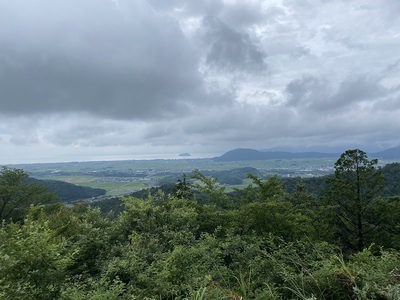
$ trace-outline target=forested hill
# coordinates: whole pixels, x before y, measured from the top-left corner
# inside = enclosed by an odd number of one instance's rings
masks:
[[[279,151],[260,151],[252,149],[247,149],[239,148],[227,152],[221,156],[217,157],[212,160],[217,161],[244,161],[257,160],[280,159],[288,159],[311,158],[336,158],[341,155],[338,153],[331,153],[309,152],[293,153],[289,152]]]
[[[281,159],[290,159],[313,158],[336,158],[340,156],[340,153],[307,152],[302,152],[296,153],[281,151],[260,151],[252,149],[239,148],[227,152],[221,156],[213,158],[214,161],[222,162],[231,161],[247,161],[258,160]],[[373,153],[369,153],[370,158],[391,159],[400,159],[400,146],[398,147],[392,148],[379,152]]]
[[[379,152],[375,153],[371,153],[369,156],[371,157],[383,159],[399,159],[400,157],[400,146],[398,147],[392,148]]]
[[[56,180],[42,180],[31,178],[29,178],[29,181],[42,185],[46,187],[48,192],[56,193],[56,199],[65,202],[72,202],[78,200],[86,199],[103,195],[107,192],[103,189],[96,189],[88,187],[80,186],[65,182]]]
[[[325,176],[305,178],[296,177],[288,178],[282,178],[284,187],[287,192],[292,193],[295,191],[298,184],[304,185],[308,191],[316,195],[321,196],[323,191],[326,187],[326,182],[330,175]],[[383,183],[383,196],[387,197],[400,195],[400,163],[391,163],[382,167]]]
[[[51,196],[46,194],[42,186],[25,182],[28,174],[20,169],[1,168],[0,176],[0,299],[53,299],[70,300],[93,299],[193,299],[368,299],[399,300],[400,232],[400,194],[399,189],[400,163],[390,163],[381,168],[387,196],[382,195],[381,176],[376,160],[367,160],[365,152],[358,150],[348,150],[336,163],[335,173],[330,175],[328,183],[318,195],[312,191],[312,187],[319,188],[325,181],[308,185],[310,177],[296,183],[291,191],[277,176],[260,177],[250,174],[246,179],[247,187],[227,193],[215,178],[207,177],[197,170],[168,186],[141,192],[144,200],[134,195],[92,203],[103,210],[95,209],[90,204],[80,203],[70,206],[50,202]],[[234,170],[230,175],[241,176],[253,169]]]

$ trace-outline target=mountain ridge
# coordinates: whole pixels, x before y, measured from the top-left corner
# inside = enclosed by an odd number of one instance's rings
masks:
[[[281,159],[290,159],[313,158],[340,158],[341,153],[310,152],[298,152],[276,151],[263,151],[247,148],[237,148],[232,150],[231,150],[218,157],[213,158],[213,161],[219,162],[230,161],[247,161],[258,160]],[[400,146],[398,147],[390,148],[379,152],[371,153],[367,153],[368,156],[372,158],[389,159],[400,159]]]

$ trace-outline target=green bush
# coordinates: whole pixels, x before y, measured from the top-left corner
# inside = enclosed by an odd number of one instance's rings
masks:
[[[0,293],[4,295],[2,299],[53,299],[58,297],[66,276],[66,269],[71,264],[73,254],[68,250],[66,240],[56,235],[50,228],[48,220],[40,212],[38,218],[34,216],[38,213],[38,208],[31,207],[25,220],[23,225],[11,223],[6,225],[4,222],[0,228]]]

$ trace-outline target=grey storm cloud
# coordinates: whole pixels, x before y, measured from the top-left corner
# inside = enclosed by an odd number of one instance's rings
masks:
[[[212,17],[208,17],[204,19],[205,29],[205,40],[209,47],[206,60],[208,65],[226,71],[254,72],[261,71],[266,69],[266,65],[265,61],[266,55],[262,49],[256,45],[246,33],[239,32],[217,19]]]
[[[332,111],[346,109],[350,106],[366,101],[380,99],[388,94],[388,89],[381,85],[378,78],[374,78],[363,76],[359,76],[355,75],[342,81],[336,91],[332,87],[333,84],[326,78],[316,78],[309,75],[305,75],[300,79],[294,80],[287,85],[286,90],[288,97],[288,105],[302,109],[308,109],[317,111],[321,113],[331,113]]]
[[[37,153],[37,157],[55,156],[59,152],[71,156],[122,153],[221,151],[237,147],[251,147],[265,149],[273,147],[354,146],[386,147],[399,145],[398,133],[400,129],[400,54],[400,4],[398,0],[367,1],[319,0],[202,0],[196,1],[174,0],[0,0],[0,159],[17,162],[16,154]]]
[[[170,18],[158,15],[143,1],[126,2],[123,8],[110,1],[86,1],[71,1],[52,1],[32,2],[26,7],[26,1],[0,1],[0,93],[2,104],[2,112],[21,113],[63,111],[85,111],[118,118],[144,118],[170,116],[188,109],[185,103],[196,100],[196,94],[201,96],[201,81],[198,75],[196,58],[192,54],[192,50],[176,22]]]

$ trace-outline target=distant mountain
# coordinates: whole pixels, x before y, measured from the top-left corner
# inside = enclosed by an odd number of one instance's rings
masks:
[[[312,152],[302,152],[296,153],[281,151],[260,151],[252,149],[239,148],[227,152],[221,156],[213,158],[213,161],[221,162],[228,161],[251,161],[258,160],[281,159],[290,159],[313,158],[339,158],[342,153],[334,153]],[[392,159],[400,159],[400,145],[399,147],[391,148],[380,152],[372,153],[368,153],[369,158]]]
[[[400,157],[400,146],[398,147],[396,147],[385,150],[380,152],[374,153],[369,154],[369,156],[383,159],[399,159]]]
[[[192,155],[189,153],[182,153],[178,155],[181,157],[189,157]]]
[[[221,156],[215,158],[212,160],[221,162],[224,161],[247,161],[258,160],[281,159],[288,159],[311,158],[336,158],[340,156],[340,153],[330,153],[312,152],[308,152],[294,153],[282,151],[260,151],[252,149],[247,149],[239,148],[227,152]]]

